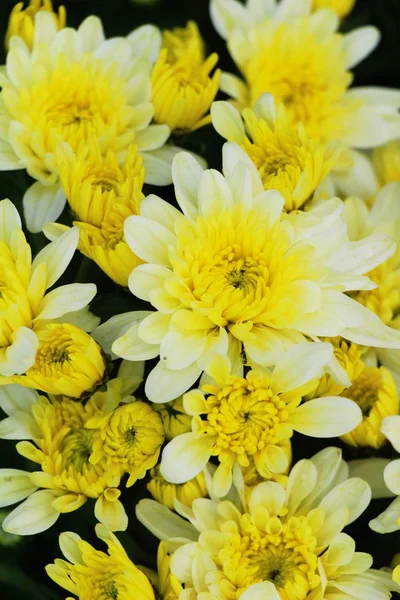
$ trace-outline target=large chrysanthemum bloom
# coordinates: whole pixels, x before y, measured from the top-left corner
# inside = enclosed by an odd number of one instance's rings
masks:
[[[56,27],[59,31],[64,28],[66,24],[66,11],[64,6],[59,6],[57,14],[53,9],[52,0],[30,0],[29,5],[24,9],[24,2],[19,2],[15,4],[10,14],[5,41],[6,48],[8,49],[11,36],[18,36],[23,39],[29,49],[32,49],[35,33],[35,16],[38,11],[46,11],[51,15],[54,21]]]
[[[258,98],[265,92],[271,93],[277,102],[285,104],[291,124],[302,122],[308,135],[326,143],[339,138],[348,148],[373,148],[400,136],[400,118],[398,111],[400,104],[400,92],[383,88],[349,88],[352,81],[351,69],[365,58],[376,46],[379,40],[379,31],[373,27],[363,27],[346,34],[338,33],[339,19],[332,10],[318,11],[311,15],[311,0],[284,0],[279,3],[256,0],[241,6],[236,0],[211,0],[211,15],[215,28],[228,42],[229,50],[243,76],[244,81],[228,73],[222,73],[220,88],[230,96],[240,105],[253,107]],[[348,168],[347,161],[341,166]]]
[[[178,154],[172,165],[176,197],[183,213],[158,197],[150,196],[141,203],[141,215],[129,217],[125,222],[125,238],[134,253],[149,264],[139,265],[130,275],[129,286],[133,294],[151,303],[157,310],[153,312],[142,311],[118,315],[98,328],[93,334],[105,351],[132,361],[154,358],[159,355],[161,359],[146,381],[146,396],[153,402],[169,402],[184,393],[198,378],[213,353],[230,354],[235,363],[243,349],[250,360],[265,367],[275,364],[289,346],[306,340],[306,336],[341,336],[358,343],[397,348],[400,344],[400,335],[382,324],[375,315],[343,293],[347,290],[370,289],[375,285],[362,275],[392,254],[394,246],[390,238],[376,235],[356,244],[349,243],[344,222],[340,216],[342,202],[333,200],[311,213],[285,214],[283,197],[277,191],[265,191],[257,169],[246,154],[236,144],[226,143],[223,150],[224,176],[213,170],[204,171],[190,154]]]
[[[154,119],[157,123],[165,124],[172,130],[183,133],[197,129],[210,122],[210,117],[207,113],[218,91],[220,76],[220,70],[216,70],[212,76],[211,73],[218,60],[218,55],[214,53],[206,59],[204,55],[204,46],[197,25],[193,22],[189,22],[186,28],[164,32],[164,43],[153,69],[151,78],[153,93]]]
[[[360,479],[347,479],[348,470],[337,448],[327,448],[309,460],[301,460],[291,471],[286,490],[274,482],[263,482],[251,492],[248,502],[241,506],[225,500],[220,503],[205,499],[194,500],[191,510],[176,503],[176,509],[192,523],[192,529],[182,519],[180,528],[175,515],[150,500],[142,500],[137,507],[137,514],[140,521],[160,538],[179,537],[181,546],[173,553],[170,564],[171,573],[183,584],[188,598],[210,598],[250,600],[316,600],[339,597],[344,593],[357,600],[364,600],[368,597],[383,600],[390,597],[389,590],[395,588],[390,574],[371,570],[372,556],[362,553],[356,553],[354,541],[340,531],[357,518],[369,504],[371,492],[367,483]]]
[[[140,448],[131,435],[128,439],[120,438],[121,459],[119,463],[110,459],[111,453],[104,452],[99,459],[98,449],[101,444],[103,431],[92,427],[93,421],[116,414],[120,408],[131,404],[119,404],[133,400],[128,396],[139,384],[138,378],[129,376],[125,371],[125,375],[109,382],[106,392],[97,392],[84,404],[66,398],[44,397],[31,390],[12,385],[0,388],[0,406],[9,417],[0,422],[0,438],[26,440],[17,443],[17,451],[31,461],[40,465],[40,471],[32,472],[6,469],[0,470],[1,493],[0,505],[7,506],[28,498],[7,516],[3,524],[4,530],[23,535],[31,535],[47,529],[52,526],[61,514],[77,510],[90,498],[95,499],[95,517],[112,530],[125,530],[128,522],[124,507],[119,499],[120,493],[119,487],[122,476],[126,473],[132,474],[132,462],[124,461],[124,453],[131,457],[138,448],[137,457],[142,456]],[[154,432],[150,424],[136,423],[136,435],[139,440]],[[158,456],[160,441],[153,445],[153,453]],[[143,458],[144,463],[148,460],[149,451]],[[115,434],[123,432],[121,427]]]
[[[362,200],[354,197],[346,199],[344,205],[344,215],[348,228],[350,239],[362,241],[374,233],[383,233],[392,237],[397,245],[395,254],[369,273],[369,277],[376,283],[376,287],[368,291],[361,291],[351,295],[359,302],[378,315],[383,322],[395,330],[400,328],[399,310],[400,310],[400,211],[399,205],[400,191],[400,183],[391,183],[383,187],[370,210]],[[379,349],[370,349],[368,353],[369,364],[381,364],[391,371],[397,384],[400,380],[400,351],[383,347]]]
[[[276,190],[281,193],[285,200],[285,210],[289,211],[303,208],[312,197],[315,191],[335,165],[340,155],[341,146],[337,141],[326,145],[310,139],[307,135],[301,122],[294,127],[288,120],[285,105],[281,103],[276,109],[273,97],[269,94],[263,94],[256,102],[254,111],[248,108],[243,110],[243,120],[238,110],[226,101],[214,102],[211,108],[213,126],[226,140],[238,143],[258,168],[265,190]]]
[[[116,536],[103,525],[97,524],[96,529],[96,536],[106,543],[108,549],[107,553],[97,550],[91,545],[83,540],[76,533],[66,532],[61,534],[59,540],[61,550],[66,560],[56,559],[54,563],[46,566],[46,571],[49,577],[61,587],[81,600],[156,600],[152,585],[144,573],[132,563]]]
[[[93,142],[77,157],[68,145],[61,146],[58,151],[60,179],[74,218],[73,225],[79,229],[80,235],[78,247],[86,257],[93,259],[109,277],[122,286],[127,286],[130,273],[141,262],[130,249],[124,238],[124,221],[130,215],[139,214],[141,202],[143,198],[142,190],[144,179],[143,161],[134,145],[129,148],[123,165],[119,165],[115,153],[109,149],[105,157],[101,155],[98,144]],[[49,239],[56,239],[68,228],[62,224],[50,223],[44,227],[44,231]]]
[[[322,9],[329,9],[335,12],[340,18],[344,18],[351,12],[354,7],[356,0],[312,0],[312,7],[314,11]]]
[[[11,40],[5,68],[1,75],[0,112],[3,119],[0,135],[0,170],[25,169],[36,181],[24,195],[24,209],[28,229],[39,232],[43,225],[58,218],[65,204],[65,196],[60,183],[56,151],[61,142],[68,143],[76,153],[85,146],[92,137],[97,139],[103,153],[110,148],[117,152],[118,159],[123,159],[129,146],[134,142],[143,156],[144,165],[149,157],[149,170],[146,169],[146,181],[156,184],[164,184],[165,169],[160,169],[160,178],[155,177],[154,160],[162,163],[162,157],[150,155],[165,144],[170,132],[166,125],[150,125],[154,111],[151,99],[150,62],[156,58],[160,43],[159,31],[151,26],[144,26],[132,32],[127,39],[119,38],[105,40],[101,21],[95,17],[88,17],[77,30],[67,27],[58,32],[51,14],[42,10],[35,15],[35,38],[32,53],[21,38],[15,35]]]
[[[284,359],[278,363],[272,373],[261,369],[252,369],[244,376],[233,373],[229,358],[216,354],[205,369],[209,379],[200,390],[193,390],[184,395],[183,404],[187,413],[193,415],[192,432],[180,435],[169,442],[163,452],[161,464],[161,474],[169,481],[176,484],[184,483],[199,474],[212,456],[218,457],[219,465],[213,477],[212,491],[219,497],[225,496],[231,488],[234,466],[248,467],[253,460],[259,474],[266,479],[270,479],[272,473],[285,473],[289,466],[287,443],[295,431],[315,437],[333,437],[350,431],[362,421],[361,411],[356,404],[347,399],[336,397],[320,398],[301,404],[302,397],[314,388],[322,367],[328,363],[334,353],[330,344],[309,344],[305,343],[288,350]]]
[[[45,350],[47,332],[53,327],[68,327],[69,320],[86,308],[95,295],[97,287],[93,284],[77,284],[65,285],[46,293],[58,280],[64,272],[71,260],[77,246],[79,234],[77,229],[72,229],[40,251],[32,263],[31,250],[23,232],[20,218],[17,210],[9,200],[2,200],[0,204],[0,385],[8,382],[6,377],[21,376],[36,365],[42,355],[44,361],[41,368],[46,371],[48,364],[50,371],[62,355],[63,339],[55,339],[50,352]],[[97,349],[92,356],[95,364],[99,365],[100,348],[85,332],[81,331],[82,337],[87,336],[86,346],[91,343]],[[84,360],[90,362],[90,355],[82,356]],[[102,376],[105,367],[103,362],[102,371]],[[64,325],[56,324],[60,320]],[[92,381],[93,386],[98,378]]]
[[[169,482],[161,475],[159,467],[156,467],[150,471],[150,480],[147,485],[148,490],[154,499],[165,505],[170,509],[174,509],[176,499],[186,506],[191,507],[193,501],[197,498],[203,498],[208,496],[208,491],[205,478],[203,473],[199,473],[196,477],[182,484],[174,484]]]

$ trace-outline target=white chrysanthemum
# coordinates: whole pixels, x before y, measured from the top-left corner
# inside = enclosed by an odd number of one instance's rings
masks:
[[[150,183],[165,185],[170,182],[170,165],[175,149],[163,147],[171,132],[166,125],[150,125],[154,112],[150,76],[151,64],[157,57],[161,42],[160,32],[154,26],[146,25],[135,30],[126,38],[105,39],[101,21],[93,15],[84,20],[77,30],[68,27],[58,31],[52,15],[44,10],[35,14],[35,31],[32,51],[18,35],[11,38],[5,66],[1,74],[0,113],[2,125],[0,131],[0,170],[25,169],[36,181],[24,195],[24,209],[28,229],[39,232],[45,223],[57,219],[65,204],[65,196],[60,184],[56,150],[60,142],[68,142],[75,151],[84,148],[91,137],[97,139],[103,152],[111,147],[122,160],[130,144],[135,143],[142,154],[146,170],[146,180]]]
[[[154,534],[162,539],[172,538],[179,547],[173,554],[170,565],[172,575],[184,586],[186,598],[209,598],[251,600],[314,600],[351,598],[355,600],[387,600],[390,596],[390,590],[399,588],[391,581],[391,574],[372,570],[372,556],[355,551],[355,542],[342,531],[345,526],[357,519],[369,504],[371,492],[367,483],[358,478],[348,479],[348,469],[338,448],[326,448],[311,459],[298,462],[290,473],[286,489],[274,482],[262,482],[250,492],[247,502],[244,496],[243,482],[238,481],[241,501],[232,502],[225,499],[219,503],[212,500],[194,499],[191,509],[175,502],[175,509],[191,523],[184,521],[163,506],[151,500],[142,500],[137,507],[137,517]]]
[[[133,252],[147,263],[134,269],[128,282],[133,294],[153,305],[157,312],[142,311],[119,315],[99,327],[94,334],[105,350],[128,360],[143,360],[160,356],[161,360],[146,380],[146,393],[153,402],[170,401],[185,392],[198,378],[213,353],[229,354],[234,364],[239,356],[265,367],[275,364],[287,347],[315,336],[341,336],[358,343],[398,348],[400,335],[382,324],[375,315],[347,296],[344,292],[375,287],[364,275],[394,252],[390,237],[372,236],[360,242],[350,243],[341,215],[342,204],[338,199],[319,205],[311,213],[284,213],[284,198],[277,191],[265,191],[257,170],[249,158],[236,144],[226,143],[223,152],[223,175],[215,170],[205,170],[187,153],[178,154],[172,166],[176,197],[182,212],[154,195],[149,196],[141,203],[141,215],[129,217],[125,222],[125,237]]]

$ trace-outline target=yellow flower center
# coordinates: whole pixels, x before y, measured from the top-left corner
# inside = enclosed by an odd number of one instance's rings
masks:
[[[271,230],[262,212],[255,209],[249,210],[237,205],[232,210],[205,219],[198,217],[195,223],[185,219],[177,223],[177,246],[175,251],[171,251],[171,262],[175,274],[181,281],[181,285],[175,285],[176,278],[168,286],[167,290],[185,306],[217,326],[230,328],[233,335],[238,335],[238,329],[232,326],[239,323],[249,330],[254,322],[275,327],[288,327],[300,313],[310,310],[309,302],[302,297],[302,291],[297,288],[295,303],[292,296],[298,280],[317,279],[318,273],[313,258],[313,248],[301,244],[287,252],[292,245],[289,223],[280,223]]]
[[[230,538],[219,552],[218,563],[222,571],[219,584],[221,592],[228,587],[228,582],[235,587],[235,595],[228,596],[236,599],[253,584],[267,580],[275,584],[282,600],[304,600],[310,591],[317,587],[320,580],[317,567],[318,556],[315,551],[317,541],[308,522],[306,517],[292,517],[287,520],[277,517],[268,518],[264,529],[259,528],[247,513],[241,517],[239,526],[231,521],[222,526],[222,532]]]
[[[396,254],[393,258],[381,264],[368,274],[368,276],[379,286],[373,290],[357,292],[353,297],[358,301],[380,317],[385,324],[390,324],[397,315],[400,314],[400,272],[396,269],[397,257]]]
[[[284,102],[291,123],[303,122],[310,137],[325,140],[340,138],[352,113],[354,106],[343,97],[352,80],[352,76],[346,69],[346,59],[341,35],[334,34],[321,38],[313,30],[309,16],[278,25],[268,22],[256,27],[251,33],[251,42],[252,54],[241,67],[249,87],[249,104],[253,106],[262,93],[268,92],[272,94],[277,102]]]
[[[279,396],[274,394],[269,387],[269,376],[258,371],[253,370],[248,373],[247,378],[231,376],[229,382],[222,389],[209,385],[203,386],[203,390],[210,394],[207,398],[207,412],[204,419],[196,419],[196,427],[206,433],[215,436],[214,455],[219,455],[222,462],[229,456],[243,466],[248,466],[250,456],[254,456],[270,445],[274,445],[280,442],[285,435],[282,425],[289,419],[289,414],[285,400]]]

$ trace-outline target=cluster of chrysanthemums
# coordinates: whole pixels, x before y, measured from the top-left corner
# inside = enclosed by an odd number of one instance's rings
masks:
[[[7,199],[0,201],[0,406],[3,411],[0,438],[17,441],[16,451],[26,459],[27,470],[0,469],[0,506],[11,508],[2,525],[7,533],[32,536],[51,527],[57,519],[93,500],[97,536],[108,545],[108,553],[95,549],[73,532],[61,534],[60,547],[65,557],[46,567],[50,577],[77,599],[94,600],[384,600],[400,589],[400,566],[374,571],[370,554],[356,551],[355,541],[341,530],[360,516],[373,497],[395,498],[369,525],[380,534],[400,530],[400,460],[374,458],[345,463],[339,449],[329,446],[308,460],[292,460],[291,439],[294,433],[319,438],[340,437],[346,444],[377,449],[392,444],[394,459],[400,450],[400,204],[400,91],[352,86],[352,68],[370,54],[379,42],[379,32],[371,25],[340,34],[340,20],[353,8],[353,0],[210,0],[211,22],[226,44],[241,77],[217,69],[218,55],[208,54],[196,23],[166,32],[145,24],[124,37],[106,39],[100,19],[91,15],[76,29],[69,27],[65,10],[54,11],[50,0],[31,0],[29,7],[17,3],[9,20],[6,63],[0,74],[0,170],[26,170],[32,181],[23,198],[23,214]],[[56,284],[78,252],[94,262],[121,288],[147,304],[147,310],[119,314],[102,323],[89,309],[97,289],[93,283]],[[158,574],[133,564],[113,532],[125,530],[134,507],[122,505],[121,490],[146,476],[149,497],[136,506],[137,518],[159,539]],[[206,124],[221,135],[222,172],[207,168],[204,159],[173,144]],[[175,205],[142,190],[144,184],[174,185]],[[34,257],[25,236],[24,231],[43,232],[50,242]],[[71,226],[56,222],[64,210]]]

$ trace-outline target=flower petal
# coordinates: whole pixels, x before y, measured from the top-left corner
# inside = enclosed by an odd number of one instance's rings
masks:
[[[300,387],[311,380],[322,375],[322,369],[331,359],[333,355],[333,347],[327,343],[310,343],[306,342],[294,346],[287,351],[274,369],[271,380],[271,385],[276,393],[288,392]]]
[[[213,439],[207,436],[197,438],[194,433],[189,432],[178,436],[172,439],[163,450],[160,471],[163,477],[171,483],[180,484],[192,479],[200,473],[207,463],[211,455],[211,449],[213,445]]]
[[[43,532],[51,527],[57,520],[60,514],[52,505],[53,500],[58,496],[58,492],[51,490],[41,490],[35,492],[26,500],[9,514],[3,522],[3,528],[6,532],[18,535],[32,535]]]
[[[175,237],[168,229],[159,223],[143,217],[134,215],[127,218],[124,224],[124,232],[126,240],[132,251],[138,256],[148,263],[154,263],[166,266],[170,265],[168,250],[168,245],[174,245]]]
[[[324,397],[308,401],[298,407],[290,414],[288,423],[292,426],[294,430],[306,435],[313,437],[326,438],[339,436],[353,430],[362,420],[362,412],[358,405],[353,401],[346,398],[338,397]]]
[[[150,401],[156,403],[161,403],[168,402],[177,398],[189,389],[199,377],[201,373],[201,368],[195,363],[183,369],[177,370],[173,370],[167,369],[163,361],[159,361],[155,368],[149,373],[145,386],[145,392]]]
[[[0,469],[0,508],[14,504],[23,500],[32,494],[37,490],[37,486],[33,484],[29,472],[16,469]]]
[[[62,275],[71,261],[79,242],[79,229],[75,227],[69,229],[55,241],[47,245],[38,253],[33,262],[32,267],[33,274],[42,263],[46,264],[47,278],[46,288],[51,287]]]
[[[49,186],[44,186],[41,182],[36,182],[29,187],[24,196],[23,201],[24,213],[27,229],[33,233],[40,233],[46,224],[57,220],[64,208],[66,203],[65,193],[59,183]]]
[[[159,539],[164,539],[179,538],[196,541],[198,537],[198,532],[192,525],[162,504],[150,499],[142,499],[136,506],[136,515],[139,521],[154,535]]]

